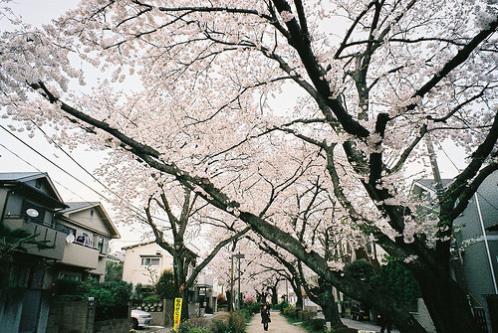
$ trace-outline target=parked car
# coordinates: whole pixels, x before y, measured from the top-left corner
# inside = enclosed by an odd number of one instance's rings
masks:
[[[133,329],[142,328],[149,326],[152,322],[152,315],[148,312],[136,309],[132,310],[131,309],[130,322],[131,325]]]

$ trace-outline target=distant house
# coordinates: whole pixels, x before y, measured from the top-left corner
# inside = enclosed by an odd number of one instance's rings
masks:
[[[49,300],[53,283],[60,278],[82,279],[92,277],[102,280],[105,273],[105,263],[110,239],[119,237],[119,234],[102,207],[99,203],[65,203],[47,174],[40,172],[16,172],[12,173],[0,173],[0,223],[12,229],[23,229],[36,236],[36,240],[45,241],[47,248],[41,249],[35,246],[27,246],[25,251],[16,251],[3,269],[7,272],[8,282],[0,291],[0,332],[45,332],[50,304]]]
[[[135,287],[137,284],[148,285],[154,285],[157,281],[162,273],[167,270],[173,270],[173,257],[166,251],[153,241],[127,246],[121,249],[125,252],[125,256],[123,270],[123,280],[130,283]],[[194,314],[200,314],[204,312],[206,308],[216,309],[216,295],[213,291],[213,285],[217,285],[213,281],[213,277],[202,273],[197,277],[195,285],[189,291],[191,304],[189,306],[189,313]]]
[[[123,281],[129,282],[135,286],[138,284],[147,285],[153,285],[164,271],[173,269],[173,258],[169,253],[154,242],[151,241],[123,247],[122,250],[125,251],[123,271]]]
[[[488,332],[491,332],[491,319],[498,320],[498,278],[498,172],[495,172],[486,178],[470,201],[463,213],[455,220],[453,225],[455,238],[452,244],[452,257],[451,263],[453,278],[468,292],[469,300],[473,306],[477,316],[479,316],[479,309],[483,309],[487,320]],[[429,199],[436,199],[436,192],[434,180],[424,179],[414,182],[412,192],[422,198]],[[442,186],[446,187],[451,183],[451,179],[445,179]],[[437,209],[436,205],[423,208],[427,209]],[[498,322],[493,327],[494,331],[498,331]]]

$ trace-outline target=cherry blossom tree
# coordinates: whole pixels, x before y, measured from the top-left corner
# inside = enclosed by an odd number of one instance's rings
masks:
[[[473,194],[485,178],[497,169],[498,113],[493,101],[496,97],[497,14],[495,1],[440,1],[429,3],[415,0],[307,1],[171,1],[166,5],[154,0],[86,1],[50,26],[35,30],[22,26],[15,32],[3,33],[0,48],[0,99],[7,115],[23,123],[18,129],[30,130],[32,120],[41,125],[49,122],[57,129],[60,142],[113,147],[122,158],[140,163],[168,175],[214,207],[248,224],[254,231],[294,255],[327,282],[347,294],[390,314],[404,333],[424,331],[408,314],[396,308],[378,291],[355,278],[341,275],[322,254],[303,245],[297,236],[271,219],[272,208],[282,203],[280,194],[291,189],[311,166],[316,174],[325,174],[332,193],[346,213],[353,228],[373,237],[391,256],[402,258],[414,275],[438,332],[471,332],[477,329],[462,288],[451,278],[449,262],[453,220],[464,210]],[[403,177],[413,161],[423,157],[422,140],[429,135],[439,140],[451,139],[469,148],[468,164],[447,189],[438,189],[439,215],[430,224],[417,218],[415,202],[408,195]],[[89,93],[68,89],[70,79],[83,77],[71,64],[68,55],[74,55],[113,75]],[[279,97],[296,87],[301,89],[290,110],[278,109]],[[119,91],[121,82],[138,78],[140,83],[135,93]]]

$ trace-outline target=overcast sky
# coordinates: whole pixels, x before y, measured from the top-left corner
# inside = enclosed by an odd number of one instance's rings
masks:
[[[103,198],[68,175],[0,128],[0,172],[25,171],[34,171],[38,169],[49,173],[65,200],[70,201],[104,201],[105,206],[110,207]],[[11,6],[17,15],[20,15],[25,22],[34,25],[46,24],[70,8],[76,6],[78,0],[19,0],[11,2]],[[42,133],[38,132],[33,138],[29,138],[26,133],[16,133],[22,140],[74,176],[98,192],[103,192],[103,188],[97,183],[68,157],[45,139]],[[464,164],[464,151],[449,143],[444,146],[445,153],[439,151],[438,158],[443,177],[449,178],[454,176],[457,171],[453,164],[454,163],[461,168]],[[102,152],[86,151],[84,147],[70,154],[83,166],[92,172],[106,155]],[[127,229],[120,227],[123,239],[113,245],[114,250],[123,244],[127,244],[142,240],[138,234]],[[293,101],[294,92],[287,92],[287,96],[282,96],[282,101]],[[10,29],[5,22],[0,21],[0,30]],[[0,124],[8,126],[8,120],[0,119]],[[17,156],[7,150],[12,150]]]

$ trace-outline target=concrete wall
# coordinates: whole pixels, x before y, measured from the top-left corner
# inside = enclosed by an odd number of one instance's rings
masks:
[[[101,278],[104,278],[106,270],[107,257],[100,255],[98,259],[98,261],[96,269],[90,271],[91,274],[97,274],[101,276]]]
[[[94,333],[94,327],[95,305],[86,301],[71,301],[59,299],[52,301],[47,322],[47,328],[46,333]]]
[[[125,333],[129,331],[129,320],[127,319],[109,319],[111,320],[100,321],[96,321],[94,325],[94,333]]]
[[[79,244],[74,243],[72,244],[66,244],[64,251],[63,257],[61,262],[64,264],[93,269],[96,269],[98,266],[99,255],[99,251],[95,249],[84,246]]]
[[[173,267],[173,259],[170,254],[155,243],[134,247],[126,250],[123,271],[123,280],[132,284],[135,285],[139,283],[147,285],[151,283],[150,275],[145,266],[142,265],[141,260],[142,256],[156,256],[159,252],[160,258],[160,263],[156,266],[150,266],[151,270],[154,270],[154,277],[157,279],[162,272]]]

